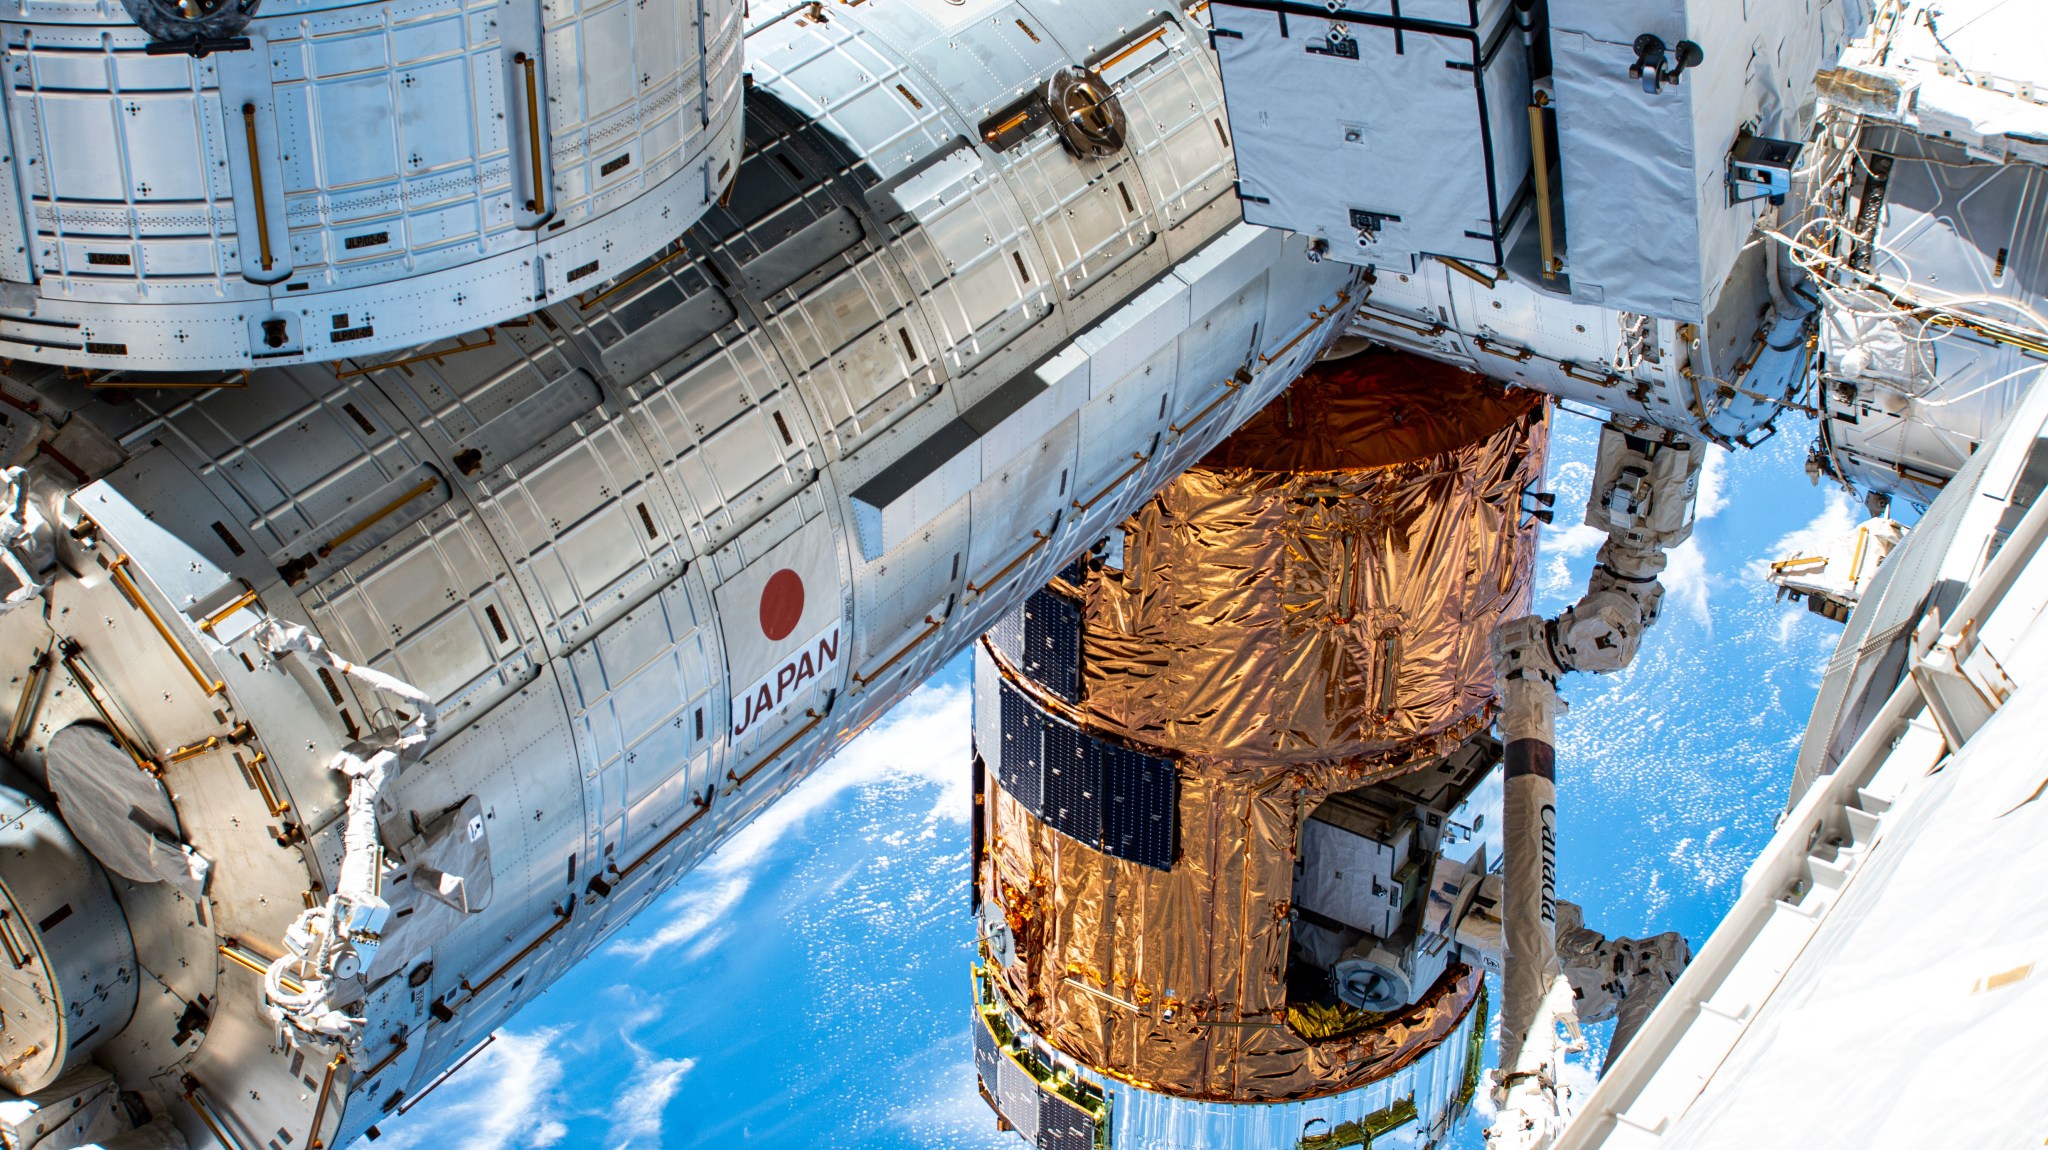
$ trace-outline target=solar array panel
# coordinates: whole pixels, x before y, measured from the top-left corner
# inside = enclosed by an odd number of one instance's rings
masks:
[[[996,771],[1003,790],[1054,829],[1107,854],[1156,869],[1170,870],[1177,850],[1178,773],[1171,761],[1102,741],[1069,722],[1044,712],[1017,688],[1006,681],[1001,685],[1002,749]]]
[[[974,1059],[983,1098],[1036,1150],[1094,1150],[1097,1144],[1098,1118],[1087,1110],[1041,1084],[1013,1058],[1002,1052],[985,1022],[974,1027]]]
[[[1038,712],[1029,699],[1007,682],[1001,687],[1002,739],[998,767],[998,776],[1003,790],[1036,814],[1044,808],[1042,735],[1036,719]]]
[[[1178,777],[1172,762],[1105,743],[1097,743],[1104,793],[1102,847],[1105,853],[1161,869],[1170,869],[1177,847],[1177,819]]]
[[[1080,1107],[1051,1091],[1039,1091],[1037,1150],[1095,1150],[1097,1127],[1095,1118]]]
[[[1014,667],[1023,665],[1025,654],[1025,632],[1024,609],[1020,606],[997,618],[986,634],[991,645]]]
[[[1028,598],[1022,609],[1022,672],[1058,698],[1071,703],[1080,700],[1082,604],[1061,594],[1042,589]]]

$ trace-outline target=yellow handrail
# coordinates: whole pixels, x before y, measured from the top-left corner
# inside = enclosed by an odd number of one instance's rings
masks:
[[[536,215],[546,215],[546,205],[537,76],[537,60],[532,56],[522,52],[515,55],[514,63],[523,67],[525,74],[526,101],[530,141],[530,155],[533,196],[526,203],[527,210]]]
[[[267,225],[267,210],[255,117],[256,111],[254,103],[245,103],[242,108],[254,196],[254,209],[256,217],[261,269],[267,272],[273,269],[274,262],[273,253]]]
[[[110,569],[117,584],[130,601],[143,612],[163,641],[168,645],[191,676],[202,688],[206,695],[211,696],[224,691],[224,682],[207,678],[188,652],[144,598],[139,588],[125,571],[130,558],[123,554],[117,556]]]

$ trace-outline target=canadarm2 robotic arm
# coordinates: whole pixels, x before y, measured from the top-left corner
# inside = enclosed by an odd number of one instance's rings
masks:
[[[1561,1131],[1569,1110],[1557,1084],[1564,1048],[1557,1038],[1558,1023],[1576,1026],[1570,985],[1561,975],[1557,946],[1554,726],[1560,708],[1557,680],[1568,671],[1613,672],[1631,663],[1645,630],[1659,617],[1667,552],[1691,536],[1705,446],[1688,436],[1618,419],[1604,426],[1585,522],[1608,533],[1583,597],[1553,620],[1530,616],[1504,624],[1495,635],[1495,662],[1502,695],[1501,729],[1505,746],[1504,983],[1500,1073],[1494,1090],[1501,1114],[1488,1134],[1489,1148],[1522,1150],[1546,1145]]]

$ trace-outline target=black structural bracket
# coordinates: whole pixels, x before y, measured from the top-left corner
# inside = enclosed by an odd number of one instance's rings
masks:
[[[1663,40],[1653,34],[1646,33],[1637,37],[1633,45],[1637,60],[1629,68],[1629,78],[1641,81],[1645,93],[1658,94],[1665,83],[1680,85],[1684,70],[1700,65],[1704,59],[1704,50],[1692,40],[1680,40],[1674,48],[1668,48]]]

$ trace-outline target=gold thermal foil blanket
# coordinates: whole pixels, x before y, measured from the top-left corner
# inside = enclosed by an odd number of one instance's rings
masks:
[[[1055,1047],[1105,1073],[1175,1096],[1219,1101],[1266,1102],[1315,1097],[1354,1089],[1392,1073],[1440,1043],[1464,1017],[1478,994],[1479,972],[1455,963],[1417,1005],[1356,1032],[1311,1043],[1286,1026],[1285,966],[1297,826],[1321,795],[1288,786],[1265,789],[1198,776],[1181,784],[1181,856],[1167,873],[1103,855],[1040,822],[1002,791],[991,790],[987,871],[1017,941],[1019,962],[1001,971],[998,986],[1032,1029]]]
[[[1490,705],[1494,692],[1489,643],[1498,621],[1524,613],[1535,548],[1534,521],[1522,526],[1521,495],[1539,480],[1547,431],[1541,397],[1405,356],[1371,352],[1314,370],[1221,445],[1211,457],[1170,484],[1127,523],[1123,571],[1105,570],[1085,581],[1084,712],[1090,725],[1193,756],[1227,757],[1247,766],[1447,753],[1451,728]]]
[[[1335,1038],[1307,1041],[1286,1026],[1289,913],[1301,824],[1324,798],[1444,755],[1489,722],[1495,694],[1488,645],[1498,621],[1525,612],[1536,541],[1519,508],[1522,493],[1539,479],[1547,430],[1540,398],[1404,356],[1371,354],[1318,367],[1128,523],[1122,572],[1107,568],[1084,579],[1084,695],[1076,707],[1023,684],[1042,704],[1090,728],[1174,757],[1179,765],[1179,856],[1165,873],[1117,859],[1053,830],[993,784],[988,793],[981,891],[1005,913],[1018,956],[996,980],[1026,1023],[1059,1049],[1113,1076],[1183,1097],[1246,1102],[1297,1099],[1347,1091],[1385,1076],[1440,1043],[1474,1003],[1480,976],[1458,964],[1409,1009]]]

